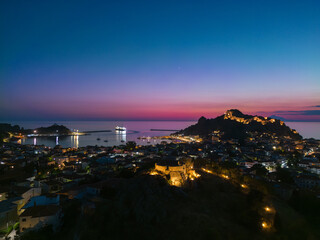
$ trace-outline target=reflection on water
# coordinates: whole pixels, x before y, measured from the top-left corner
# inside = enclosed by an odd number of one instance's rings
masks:
[[[123,142],[121,143],[126,142],[126,131],[116,131],[116,141],[119,142]]]
[[[291,128],[296,130],[305,138],[311,138],[320,139],[320,122],[286,122],[286,126],[287,125]]]
[[[71,136],[71,147],[78,148],[79,146],[79,135],[75,135]]]
[[[39,137],[18,139],[17,143],[22,144],[44,145],[48,146],[53,147],[60,144],[65,147],[79,148],[79,137],[78,135],[74,135],[72,136],[68,136],[44,137]],[[68,139],[70,139],[70,145],[68,140]]]

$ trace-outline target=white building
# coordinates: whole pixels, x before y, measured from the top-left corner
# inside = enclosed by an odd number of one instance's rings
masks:
[[[47,225],[52,225],[54,229],[58,226],[60,217],[61,211],[60,207],[55,205],[48,205],[46,206],[36,206],[28,208],[21,214],[19,218],[20,226],[20,232],[22,232],[28,229],[37,229],[43,227]]]

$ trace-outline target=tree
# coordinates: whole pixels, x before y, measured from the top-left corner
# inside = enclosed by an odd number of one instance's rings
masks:
[[[136,142],[132,141],[128,141],[126,144],[126,150],[133,151],[136,147]]]
[[[298,163],[302,158],[302,154],[296,151],[294,152],[292,153],[294,154],[289,155],[288,160],[288,166],[291,167],[295,167],[293,168],[297,167]]]
[[[268,171],[263,165],[259,164],[255,164],[252,168],[251,166],[251,170],[254,170],[255,171],[257,176],[265,176],[268,172]]]
[[[294,182],[294,181],[289,170],[288,169],[280,168],[282,167],[277,167],[276,171],[276,175],[277,179],[284,183],[291,184]]]

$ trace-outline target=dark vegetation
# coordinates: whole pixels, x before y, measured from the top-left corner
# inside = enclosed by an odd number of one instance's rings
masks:
[[[206,165],[216,173],[228,174],[229,180],[224,179],[216,175],[201,172],[202,177],[195,182],[189,182],[186,188],[178,188],[169,186],[166,180],[159,176],[154,176],[129,174],[124,178],[114,178],[106,181],[100,197],[94,201],[96,207],[92,208],[85,201],[73,200],[67,200],[64,205],[64,212],[63,223],[60,229],[54,233],[50,227],[44,228],[37,232],[32,231],[24,235],[22,239],[26,240],[31,239],[36,240],[49,239],[124,239],[319,239],[319,200],[311,196],[301,193],[296,193],[287,201],[281,199],[274,194],[270,185],[262,181],[246,176],[241,176],[231,163],[219,164],[212,163]],[[260,226],[263,215],[263,209],[266,204],[275,208],[274,225],[273,229],[269,231],[263,231]],[[251,189],[244,189],[239,186],[239,182],[247,184]]]
[[[19,131],[24,129],[22,127],[22,129],[17,125],[12,126],[11,124],[4,123],[0,123],[0,132],[19,132]]]
[[[22,129],[17,125],[12,126],[11,124],[4,123],[0,123],[0,142],[4,141],[2,140],[9,137],[9,132],[12,132],[17,133],[24,129],[22,127]]]

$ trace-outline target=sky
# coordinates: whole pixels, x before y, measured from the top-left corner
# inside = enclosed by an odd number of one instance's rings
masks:
[[[320,121],[320,1],[271,0],[251,1],[240,0],[209,1],[167,0],[155,1],[106,1],[58,1],[19,1],[0,1],[0,120],[195,120],[202,116],[209,118],[221,115],[228,109],[236,108],[245,113],[276,117],[293,121]]]

